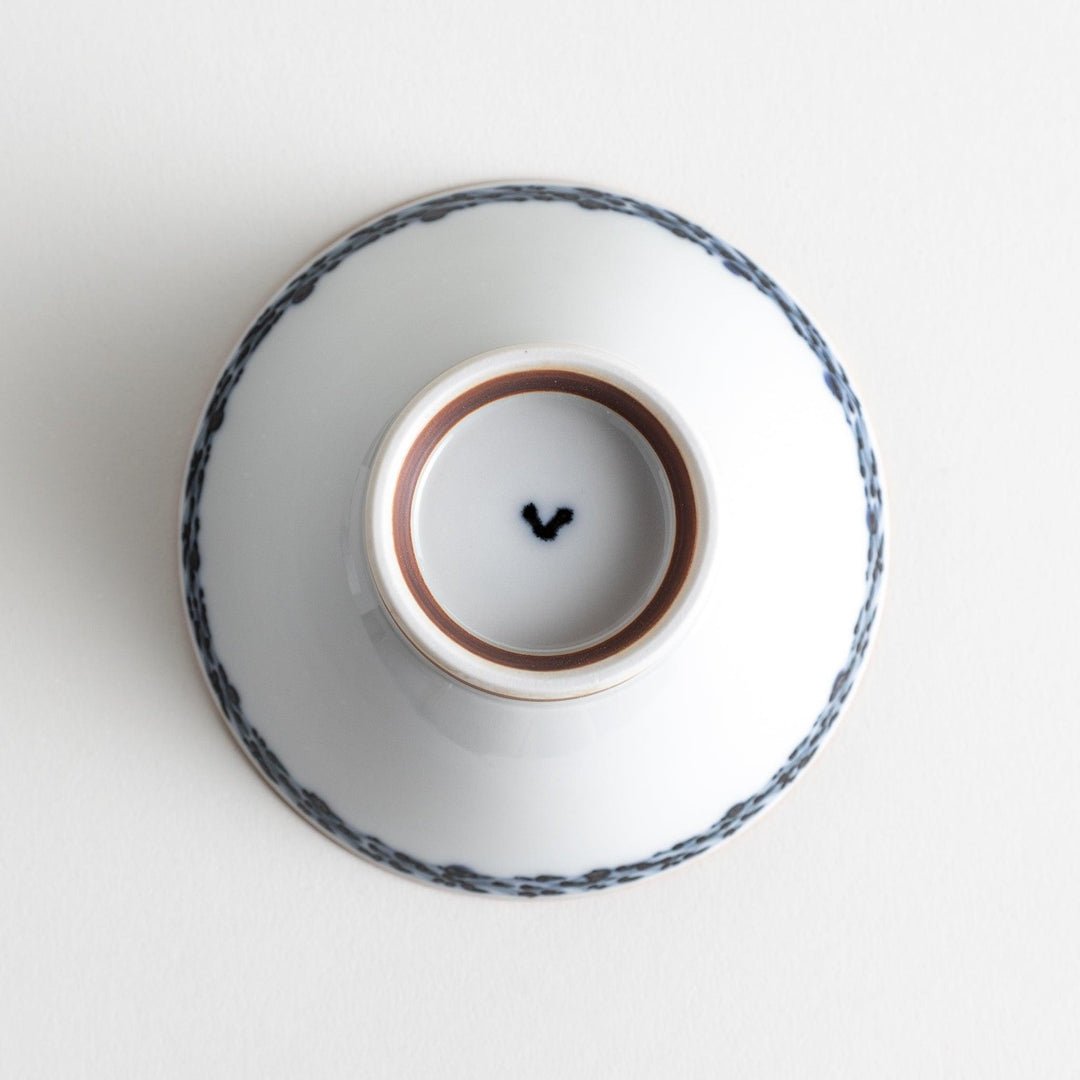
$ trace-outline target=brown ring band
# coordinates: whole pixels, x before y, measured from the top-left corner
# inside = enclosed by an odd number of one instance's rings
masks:
[[[661,620],[683,588],[692,564],[697,540],[698,514],[692,479],[682,454],[665,425],[639,400],[610,382],[576,371],[535,369],[498,376],[467,390],[445,406],[427,423],[406,454],[394,492],[392,512],[393,543],[398,563],[408,589],[426,617],[452,640],[481,658],[512,668],[530,671],[561,671],[580,667],[609,658],[639,640]],[[672,552],[663,579],[641,612],[628,624],[604,640],[574,651],[554,654],[532,654],[502,648],[472,634],[450,617],[434,598],[420,570],[412,537],[412,509],[416,488],[424,466],[439,443],[457,423],[482,406],[512,395],[540,391],[574,394],[602,405],[626,420],[645,438],[662,465],[673,497],[675,517],[675,534]]]

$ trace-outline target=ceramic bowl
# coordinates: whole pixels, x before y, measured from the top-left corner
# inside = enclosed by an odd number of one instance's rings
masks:
[[[812,758],[847,703],[870,643],[884,580],[884,508],[878,460],[858,398],[836,357],[800,307],[746,256],[685,218],[626,196],[570,185],[513,182],[457,190],[407,204],[347,234],[298,273],[260,313],[230,357],[198,426],[182,495],[181,578],[195,648],[228,727],[275,790],[309,821],[350,850],[411,878],[468,892],[527,897],[597,890],[651,876],[715,847],[775,800]]]

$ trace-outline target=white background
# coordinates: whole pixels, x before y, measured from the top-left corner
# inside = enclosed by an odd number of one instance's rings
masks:
[[[425,1077],[1080,1077],[1080,687],[1078,226],[1080,21],[1075,3],[552,3],[68,2],[5,0],[0,18],[0,1067],[3,1077],[304,1076]],[[748,252],[808,308],[843,357],[875,426],[892,494],[891,586],[875,655],[842,727],[784,802],[718,852],[641,886],[579,900],[541,904],[485,901],[423,888],[372,868],[318,835],[265,787],[218,721],[189,648],[175,581],[176,502],[191,430],[227,350],[270,292],[315,249],[387,205],[449,185],[517,176],[567,178],[636,193],[698,220]]]

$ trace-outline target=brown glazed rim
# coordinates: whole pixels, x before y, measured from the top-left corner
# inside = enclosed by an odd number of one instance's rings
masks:
[[[405,582],[424,615],[450,639],[481,658],[511,668],[528,671],[565,671],[601,661],[627,649],[654,628],[671,608],[689,576],[697,542],[698,510],[691,475],[682,453],[665,425],[636,397],[605,380],[578,371],[557,369],[532,369],[498,376],[466,390],[435,414],[409,448],[397,478],[392,507],[392,531],[395,554]],[[675,534],[672,552],[663,578],[646,605],[632,621],[602,641],[574,651],[551,654],[533,654],[502,648],[472,634],[455,621],[435,600],[419,568],[412,536],[412,508],[419,477],[434,450],[456,424],[479,408],[511,395],[545,391],[576,395],[602,405],[626,420],[644,437],[659,459],[672,493],[675,516]]]

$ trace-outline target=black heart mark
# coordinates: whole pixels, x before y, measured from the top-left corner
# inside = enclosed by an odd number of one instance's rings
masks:
[[[541,521],[535,504],[530,502],[522,509],[522,516],[531,526],[535,536],[544,541],[554,540],[560,528],[572,521],[574,515],[571,509],[561,506],[547,523]]]

